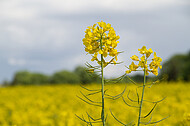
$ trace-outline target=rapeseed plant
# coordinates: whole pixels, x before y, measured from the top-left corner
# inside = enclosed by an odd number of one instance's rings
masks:
[[[140,58],[136,55],[134,55],[131,57],[129,57],[133,60],[131,64],[131,66],[130,64],[127,71],[126,69],[126,74],[128,74],[132,72],[133,71],[143,71],[144,73],[144,81],[142,85],[137,84],[134,80],[133,80],[128,77],[131,81],[132,82],[140,88],[142,87],[142,93],[141,98],[140,100],[138,92],[136,89],[137,96],[137,100],[132,100],[129,96],[129,92],[127,96],[127,97],[131,102],[135,102],[139,104],[136,106],[131,105],[127,103],[125,99],[122,97],[125,104],[126,104],[131,107],[134,107],[139,109],[138,116],[137,126],[140,126],[140,124],[146,124],[144,125],[151,124],[155,124],[167,118],[169,117],[167,117],[162,119],[158,121],[151,121],[152,117],[152,113],[155,108],[157,104],[158,103],[165,99],[165,98],[162,99],[158,101],[154,102],[148,101],[149,100],[144,100],[145,87],[150,87],[158,81],[154,82],[151,84],[147,84],[146,80],[146,76],[148,76],[150,72],[157,76],[158,74],[158,68],[160,68],[161,70],[162,67],[160,63],[161,63],[162,59],[156,55],[156,53],[155,51],[152,59],[150,59],[150,57],[153,52],[151,48],[149,49],[146,48],[146,46],[144,46],[140,49],[138,49],[139,52],[142,56]],[[154,104],[153,108],[149,111],[147,115],[143,116],[141,116],[143,104],[143,102],[147,102],[152,103]],[[116,120],[120,123],[124,125],[134,125],[132,122],[128,124],[125,124],[117,119],[113,114],[112,111],[111,113]],[[142,122],[141,120],[142,118],[146,118],[150,115],[151,115],[150,120],[147,122]],[[135,62],[138,62],[138,64],[133,63]]]
[[[165,97],[161,100],[155,102],[147,101],[149,100],[144,100],[144,97],[145,87],[149,86],[151,87],[155,82],[151,84],[147,84],[146,80],[146,76],[148,76],[150,72],[151,73],[157,76],[158,74],[158,68],[162,69],[161,63],[162,59],[156,55],[156,52],[153,53],[152,49],[147,49],[145,45],[140,49],[138,49],[139,53],[143,56],[139,57],[136,55],[131,56],[133,57],[129,57],[133,60],[132,62],[127,68],[129,69],[127,70],[126,70],[125,74],[118,78],[114,79],[111,80],[114,81],[119,81],[124,78],[127,74],[129,74],[134,71],[143,71],[144,73],[144,81],[142,85],[137,84],[131,79],[127,76],[128,79],[140,88],[142,87],[142,91],[141,100],[139,97],[138,91],[136,90],[137,95],[139,100],[135,101],[130,99],[129,96],[129,92],[127,96],[130,101],[135,102],[139,103],[138,104],[137,106],[133,106],[128,104],[125,100],[123,96],[124,93],[126,89],[125,87],[124,91],[119,94],[115,96],[108,95],[105,90],[104,87],[106,81],[104,78],[104,68],[108,66],[110,64],[119,64],[117,63],[116,63],[118,54],[122,52],[117,51],[116,47],[119,42],[118,40],[120,37],[116,35],[115,31],[111,25],[110,23],[106,24],[105,22],[101,21],[102,22],[98,22],[92,26],[90,26],[86,29],[85,33],[85,37],[82,41],[85,46],[85,51],[92,56],[91,61],[96,61],[98,65],[97,66],[93,66],[89,63],[87,61],[86,65],[88,68],[88,72],[92,73],[95,72],[99,72],[101,77],[101,89],[95,90],[89,89],[85,87],[81,86],[84,89],[88,91],[89,91],[93,92],[88,94],[81,93],[84,98],[77,96],[80,99],[88,104],[101,107],[101,117],[96,119],[87,113],[88,118],[88,122],[82,115],[82,117],[76,116],[87,124],[92,126],[93,123],[97,123],[101,122],[103,126],[105,126],[106,122],[105,111],[105,103],[104,99],[107,98],[115,100],[121,97],[123,98],[124,103],[131,107],[134,107],[139,108],[138,117],[138,121],[137,125],[144,124],[152,124],[157,123],[163,120],[164,119],[158,120],[160,121],[151,122],[152,117],[151,117],[149,122],[143,122],[142,123],[141,118],[145,118],[149,116],[153,111],[158,103],[165,99]],[[146,116],[142,117],[141,114],[143,103],[143,102],[147,102],[154,103],[154,106]],[[92,95],[100,93],[101,93],[101,102],[96,101],[89,98],[88,96]],[[120,123],[124,125],[134,125],[132,122],[128,124],[125,124],[120,121],[115,117],[110,108],[110,111],[113,117]],[[153,58],[151,60],[150,58],[151,54],[153,54]],[[108,60],[107,60],[108,55],[112,59]],[[134,63],[138,61],[138,64]]]
[[[79,104],[77,100],[75,92],[77,92],[80,87],[79,85],[61,84],[60,85],[26,86],[2,87],[0,89],[1,94],[0,97],[0,126],[8,126],[12,125],[23,126],[56,126],[56,124],[59,126],[86,126],[81,120],[77,119],[73,112],[78,114],[83,113],[85,109],[89,111],[88,115],[92,115],[96,116],[97,108],[84,103]],[[190,82],[186,83],[182,82],[163,82],[158,85],[153,86],[150,91],[148,87],[146,89],[145,96],[145,100],[150,99],[158,99],[162,96],[167,95],[167,101],[163,102],[164,105],[159,105],[155,112],[154,109],[153,118],[155,120],[160,119],[164,114],[168,115],[168,114],[172,113],[172,116],[165,121],[163,121],[156,125],[161,126],[190,126],[190,108],[189,110],[190,102],[189,103],[190,95]],[[111,100],[107,100],[106,103],[108,109],[111,108],[113,112],[118,119],[128,122],[132,119],[136,119],[137,109],[124,109],[130,107],[123,103],[122,99],[118,99],[116,103]],[[115,93],[118,91],[122,91],[126,84],[115,84],[113,85],[107,85],[106,88],[112,88],[111,90]],[[110,126],[119,126],[121,125],[110,116],[107,120]],[[128,85],[128,89],[131,89],[129,97],[133,98],[137,97],[132,95],[136,88],[136,85]],[[101,86],[98,84],[93,84],[88,86],[88,88],[96,89]],[[148,104],[143,104],[143,111],[149,111],[150,108],[145,106]],[[96,99],[96,94],[90,98]],[[124,95],[126,96],[128,92]]]
[[[83,39],[83,43],[85,46],[85,51],[90,54],[92,55],[92,57],[91,61],[97,61],[97,63],[103,67],[107,66],[110,63],[116,63],[117,59],[117,57],[118,53],[116,48],[118,43],[119,43],[118,39],[121,37],[117,36],[113,28],[109,22],[107,25],[105,22],[101,21],[102,22],[98,22],[98,27],[97,24],[95,24],[93,26],[89,26],[86,30],[85,33],[85,38]],[[108,56],[114,57],[111,61],[107,62],[106,62],[104,58]],[[98,54],[102,55],[101,56],[101,59],[98,59]]]
[[[116,35],[115,31],[111,25],[110,23],[106,24],[105,22],[101,21],[102,22],[98,22],[92,26],[90,26],[86,29],[85,34],[85,38],[83,39],[83,43],[85,46],[85,52],[86,50],[87,54],[91,54],[92,58],[91,61],[96,61],[98,65],[99,66],[93,66],[89,63],[87,62],[86,64],[88,68],[88,72],[100,72],[101,80],[101,89],[99,90],[91,90],[86,88],[82,86],[82,88],[87,89],[85,90],[90,91],[94,92],[86,95],[81,92],[81,93],[85,99],[82,98],[78,96],[80,99],[87,103],[91,105],[98,106],[102,108],[101,115],[101,117],[97,119],[95,119],[87,113],[89,120],[90,121],[85,120],[85,119],[78,116],[77,117],[88,124],[88,125],[92,125],[93,123],[102,122],[103,126],[105,126],[106,119],[105,114],[105,100],[104,102],[105,97],[114,99],[115,98],[119,96],[121,97],[122,93],[121,94],[116,96],[116,97],[109,95],[105,93],[106,91],[104,88],[105,79],[104,78],[104,69],[107,65],[112,64],[117,64],[116,61],[117,61],[117,57],[120,52],[117,51],[116,47],[119,42],[118,40],[120,37]],[[88,98],[87,96],[95,94],[98,94],[96,93],[101,93],[101,102],[96,102]],[[107,58],[108,56],[113,57],[109,60],[106,60],[106,56]]]

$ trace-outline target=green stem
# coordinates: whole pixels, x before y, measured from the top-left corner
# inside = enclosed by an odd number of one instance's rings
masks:
[[[104,126],[105,126],[105,118],[104,105],[104,82],[103,69],[104,68],[103,63],[103,54],[101,54],[101,72],[102,80],[101,78],[102,92],[102,110],[101,117],[103,125]],[[102,39],[100,39],[100,48],[102,51]]]
[[[141,113],[142,109],[143,100],[145,87],[146,81],[146,71],[144,66],[144,80],[143,84],[142,95],[140,104],[139,113],[138,122],[138,126],[140,126]],[[145,62],[146,64],[146,59]]]

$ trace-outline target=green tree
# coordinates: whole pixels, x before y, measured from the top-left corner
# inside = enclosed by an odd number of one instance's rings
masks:
[[[45,84],[49,83],[49,77],[43,74],[39,73],[32,73],[28,71],[19,71],[15,73],[13,80],[11,84],[14,85],[22,84],[23,85],[38,84]]]
[[[187,57],[186,57],[183,71],[183,77],[185,81],[190,81],[190,50]]]
[[[50,83],[56,84],[67,83],[73,84],[78,83],[80,83],[80,79],[79,78],[75,73],[64,70],[63,71],[55,72],[57,73],[53,74],[50,80]]]
[[[31,76],[30,72],[26,71],[19,71],[15,73],[12,83],[12,85],[23,84],[27,85],[32,83],[30,81]]]
[[[78,76],[80,80],[80,83],[84,84],[95,83],[99,83],[100,81],[100,77],[95,73],[87,73],[86,69],[88,68],[85,67],[80,66],[76,67],[76,69],[74,71]]]
[[[49,82],[49,77],[46,75],[39,73],[31,73],[31,79],[30,77],[31,81],[30,79],[31,84],[48,84]]]
[[[175,55],[163,64],[163,69],[161,71],[161,77],[165,76],[166,74],[167,78],[167,81],[171,81],[184,80],[188,81],[190,76],[190,72],[189,74],[190,68],[190,53],[187,55],[181,54]]]

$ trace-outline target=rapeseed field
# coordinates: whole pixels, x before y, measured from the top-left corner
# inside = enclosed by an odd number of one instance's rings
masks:
[[[92,106],[84,102],[75,96],[83,97],[80,92],[81,90],[84,94],[89,92],[77,85],[61,84],[59,85],[30,86],[24,86],[2,87],[0,89],[0,126],[86,126],[86,124],[77,118],[76,115],[81,116],[87,117],[87,114],[99,117],[101,113],[101,108],[99,107]],[[154,110],[152,120],[155,121],[163,118],[169,116],[166,120],[162,121],[157,124],[159,126],[190,126],[190,83],[177,82],[179,83],[164,83],[153,85],[150,89],[146,87],[145,100],[156,101],[166,97],[166,99],[158,104]],[[108,116],[106,121],[108,126],[121,126],[113,117],[110,113],[110,109],[117,118],[123,122],[128,123],[132,121],[137,122],[137,116],[138,110],[127,105],[123,102],[122,98],[116,99],[118,100],[105,99],[106,106],[105,113]],[[136,90],[136,86],[130,84],[107,84],[105,87],[110,94],[116,95],[122,92],[126,85],[127,85],[126,91],[123,96],[130,105],[135,105],[131,101],[127,100],[127,94],[130,89],[130,93],[128,96],[132,99],[136,98],[135,92]],[[146,115],[149,111],[153,104],[148,104],[144,103],[142,112]],[[99,84],[93,84],[89,85],[84,86],[95,90],[101,88]],[[92,95],[91,99],[100,100],[101,98],[100,94]]]

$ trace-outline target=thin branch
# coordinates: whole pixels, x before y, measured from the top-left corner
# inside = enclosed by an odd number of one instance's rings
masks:
[[[86,62],[85,64],[88,68],[99,69],[101,67],[99,66],[92,66],[90,63]]]
[[[153,124],[158,123],[168,118],[169,117],[171,116],[168,116],[160,120],[152,122],[147,122],[149,123],[145,122],[141,122],[141,124],[147,125],[148,124]]]
[[[147,123],[148,125],[151,121],[153,116],[153,113],[152,113],[148,123]]]
[[[140,85],[136,84],[136,82],[132,80],[128,75],[127,77],[132,83],[133,84],[139,87],[143,87]]]
[[[113,65],[117,64],[120,64],[124,62],[122,61],[123,62],[111,63],[109,64],[115,64]]]
[[[87,88],[81,85],[80,85],[82,88],[88,91],[101,91],[101,89],[93,90]]]
[[[121,53],[124,53],[124,51],[121,51],[120,53],[119,51],[117,55]]]
[[[143,100],[143,101],[151,103],[158,103],[164,100],[166,97],[163,98],[163,99],[156,101],[152,101],[154,102],[147,100]],[[130,101],[134,102],[138,102],[138,103],[142,101],[138,101],[137,99],[137,101],[130,98],[129,96],[130,90],[129,91],[127,97]]]
[[[101,120],[101,118],[95,119],[86,112],[89,117],[94,121]]]
[[[106,122],[108,115],[107,113],[105,120],[105,122]]]
[[[123,97],[124,96],[122,96],[124,103],[130,107],[140,108],[138,107],[140,106],[133,106],[128,104]]]
[[[156,102],[155,104],[148,114],[145,116],[140,118],[145,118],[149,116],[153,111],[157,104]]]
[[[122,79],[123,81],[123,77],[124,78],[126,74],[123,75],[117,78],[111,79],[106,79],[105,81],[108,83],[117,83],[121,81]]]
[[[109,97],[114,100],[115,100],[121,97],[121,95],[122,97],[126,90],[126,86],[125,88],[120,94],[113,96],[106,94],[105,95]]]
[[[125,124],[115,117],[112,112],[110,108],[111,115],[113,116],[115,120],[119,122],[121,124],[125,126],[127,126],[133,123],[133,121],[127,124]]]
[[[89,115],[88,117],[89,121],[89,125],[92,126],[93,126],[90,120]]]
[[[158,103],[164,100],[166,97],[165,97],[162,99],[157,101],[151,102],[153,101],[143,100],[143,101],[151,103]]]
[[[89,122],[84,119],[84,117],[82,115],[83,118],[82,118],[75,114],[75,116],[76,116],[81,120],[86,123],[89,124]]]
[[[90,63],[86,62],[85,65],[90,68],[94,68]]]
[[[157,81],[151,83],[151,84],[146,84],[145,86],[149,86],[148,88],[151,88],[155,84],[159,83]],[[150,86],[149,86],[150,85]]]
[[[96,92],[90,93],[85,96],[87,96],[96,94],[101,92],[102,91],[98,91]]]
[[[129,91],[127,95],[127,97],[130,101],[134,102],[138,102],[139,104],[139,101],[132,100],[129,96],[130,90]]]
[[[140,103],[139,100],[139,95],[137,89],[138,88],[136,88],[137,100],[138,98],[137,102],[138,100],[138,105]]]
[[[93,103],[103,103],[101,102],[97,102],[93,101],[90,99],[80,91],[81,94],[88,100]]]
[[[99,105],[88,102],[80,97],[78,96],[77,95],[78,98],[87,103],[91,105],[98,106],[98,107],[102,107],[103,106]]]
[[[89,125],[93,123],[101,123],[103,121],[96,121],[92,122],[90,121],[86,121],[83,116],[82,114],[82,118],[75,114],[78,118]]]
[[[108,66],[108,64],[109,64],[116,58],[112,58],[107,64],[107,65],[104,66],[104,68]]]

